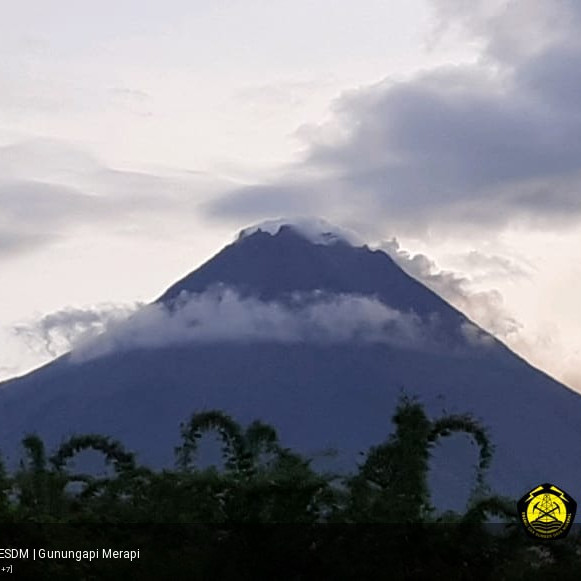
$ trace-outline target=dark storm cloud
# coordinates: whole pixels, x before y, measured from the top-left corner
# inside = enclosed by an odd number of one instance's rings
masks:
[[[581,46],[558,45],[548,49],[537,57],[525,63],[516,73],[516,78],[522,89],[528,91],[532,98],[537,98],[548,106],[554,107],[565,115],[569,114],[578,117],[580,112],[579,103],[579,89],[581,85],[581,69],[579,65],[581,61]]]
[[[299,211],[315,213],[323,206],[340,218],[348,217],[364,221],[383,220],[409,230],[449,224],[498,228],[515,221],[549,229],[581,218],[581,105],[577,102],[581,89],[581,49],[570,21],[577,21],[581,10],[569,2],[535,2],[474,4],[452,0],[436,3],[443,18],[457,10],[456,21],[487,40],[487,57],[472,65],[442,68],[401,83],[385,82],[344,95],[335,105],[334,125],[340,129],[335,139],[318,139],[314,130],[306,157],[289,172],[290,178],[233,192],[210,208],[212,215],[255,218],[287,212],[300,205]],[[562,29],[553,30],[550,21],[564,23]],[[541,39],[534,37],[542,31],[546,35]],[[517,28],[512,24],[523,17]]]

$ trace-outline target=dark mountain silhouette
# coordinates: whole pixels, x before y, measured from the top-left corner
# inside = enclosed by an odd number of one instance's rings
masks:
[[[220,287],[235,289],[241,295],[298,309],[296,297],[313,304],[321,297],[338,295],[368,297],[414,319],[430,340],[424,345],[400,344],[396,341],[367,340],[357,333],[341,341],[300,339],[292,341],[245,338],[239,340],[183,341],[120,349],[99,357],[77,361],[68,354],[29,375],[0,384],[0,449],[14,462],[22,434],[34,431],[54,445],[72,433],[98,432],[118,438],[138,452],[140,461],[158,466],[171,464],[179,436],[179,426],[192,412],[220,408],[244,424],[258,418],[277,426],[283,442],[315,457],[315,461],[334,469],[349,470],[369,446],[384,441],[390,430],[390,418],[402,390],[419,397],[430,413],[472,413],[487,426],[496,449],[489,480],[494,490],[517,498],[535,485],[548,481],[563,487],[574,496],[581,478],[581,396],[536,369],[468,321],[465,316],[399,268],[385,253],[351,245],[340,238],[323,245],[312,241],[288,224],[273,234],[259,230],[242,237],[192,273],[173,285],[155,303],[175,311],[184,296],[195,296]],[[457,506],[465,501],[473,481],[477,450],[466,438],[454,435],[435,452],[432,476],[436,502],[441,506]]]

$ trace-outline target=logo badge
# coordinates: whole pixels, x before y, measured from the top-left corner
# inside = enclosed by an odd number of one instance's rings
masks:
[[[521,498],[517,505],[521,520],[530,536],[542,539],[557,539],[565,537],[568,533],[573,523],[577,506],[576,502],[567,493],[556,486],[549,483],[545,483],[535,488]]]

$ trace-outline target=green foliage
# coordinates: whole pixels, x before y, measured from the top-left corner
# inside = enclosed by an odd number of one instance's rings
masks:
[[[212,522],[264,523],[269,522],[310,522],[316,520],[322,508],[323,499],[330,495],[328,479],[317,474],[310,466],[310,462],[280,445],[276,430],[270,426],[255,420],[245,431],[227,415],[218,411],[210,411],[193,415],[190,421],[182,426],[182,445],[176,449],[176,462],[179,471],[181,484],[187,486],[192,494],[204,493],[204,503],[197,499],[198,505],[211,507]],[[200,469],[195,463],[199,440],[208,432],[215,432],[222,442],[222,457],[224,461],[224,472],[220,475],[215,468]]]
[[[9,494],[12,488],[12,484],[7,473],[1,457],[0,458],[0,522],[7,522],[10,508]]]
[[[109,524],[148,523],[182,525],[195,523],[205,528],[203,536],[181,538],[164,540],[171,555],[179,543],[189,546],[188,553],[179,553],[202,578],[238,578],[241,568],[250,567],[254,574],[248,578],[280,578],[280,563],[284,563],[290,578],[300,578],[307,568],[314,578],[378,578],[378,572],[390,571],[390,578],[515,579],[573,578],[578,572],[581,558],[575,541],[566,540],[539,547],[528,541],[517,522],[515,502],[489,494],[484,476],[494,453],[486,430],[469,415],[450,415],[430,420],[419,402],[403,396],[392,419],[395,429],[385,442],[371,448],[356,473],[348,476],[321,474],[301,455],[282,446],[275,428],[256,420],[245,429],[220,410],[194,414],[181,428],[182,443],[176,450],[176,469],[155,471],[137,464],[135,456],[116,441],[101,435],[74,436],[65,442],[48,459],[41,438],[31,434],[23,440],[24,456],[18,470],[9,475],[0,460],[0,523],[26,523]],[[465,433],[474,439],[479,450],[476,486],[470,503],[464,512],[438,514],[432,505],[427,482],[431,453],[439,440],[454,433]],[[213,433],[221,441],[221,466],[202,466],[198,459],[201,439]],[[76,456],[90,450],[102,455],[109,474],[98,476],[92,471],[79,472],[72,469]],[[242,527],[260,524],[268,533],[264,538],[250,534],[253,529]],[[508,527],[490,530],[489,520],[502,520]],[[274,523],[301,526],[266,528]],[[253,556],[255,551],[262,556],[258,562]]]
[[[245,429],[221,410],[197,413],[181,426],[182,443],[176,450],[176,470],[153,471],[136,463],[135,456],[114,439],[94,434],[75,436],[64,442],[48,460],[43,443],[35,434],[23,439],[25,457],[15,475],[10,477],[0,468],[0,510],[11,512],[17,520],[41,522],[93,521],[118,522],[307,523],[325,522],[356,523],[409,523],[455,521],[483,522],[491,515],[498,515],[503,501],[485,494],[484,477],[492,455],[492,448],[485,430],[469,415],[450,415],[434,420],[428,419],[422,406],[412,399],[403,396],[393,417],[395,432],[382,444],[371,448],[356,475],[341,477],[317,473],[307,458],[281,446],[276,429],[257,420]],[[480,495],[475,495],[473,506],[462,516],[451,514],[434,517],[427,481],[431,451],[437,440],[457,431],[471,435],[479,446],[478,484]],[[70,470],[71,460],[88,449],[102,454],[112,473],[104,476]],[[198,465],[200,439],[214,433],[221,442],[222,467]]]
[[[427,481],[429,454],[428,439],[431,432],[431,425],[420,405],[404,397],[395,413],[393,420],[397,430],[384,444],[371,448],[366,460],[357,474],[348,483],[351,492],[349,500],[351,505],[347,512],[351,522],[389,522],[393,523],[420,522],[425,519],[430,511],[429,496]]]
[[[477,475],[477,492],[485,491],[485,474],[491,462],[493,450],[485,429],[474,419],[470,415],[449,415],[439,419],[431,424],[431,429],[427,439],[431,446],[441,438],[451,435],[452,433],[463,432],[472,436],[479,447],[480,453]]]
[[[431,450],[440,438],[456,433],[465,433],[473,437],[479,448],[479,459],[477,475],[477,485],[473,496],[477,498],[486,492],[485,474],[492,457],[492,447],[485,430],[470,415],[449,415],[430,422],[423,408],[417,401],[403,396],[393,418],[396,428],[395,432],[385,443],[371,448],[364,463],[357,474],[349,480],[349,507],[347,511],[348,522],[380,522],[401,523],[428,522],[432,519],[434,511],[432,506],[427,482]],[[482,523],[489,512],[491,498],[484,497],[488,503],[482,502],[468,512],[464,518],[479,518]],[[458,516],[448,515],[448,519],[456,520]]]

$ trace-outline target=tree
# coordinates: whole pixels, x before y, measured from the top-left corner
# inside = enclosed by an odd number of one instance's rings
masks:
[[[406,523],[431,521],[434,512],[427,483],[431,450],[440,438],[459,432],[471,435],[479,446],[479,457],[476,493],[485,493],[485,474],[492,456],[492,449],[486,430],[469,415],[448,415],[433,421],[428,419],[422,406],[416,401],[404,396],[400,400],[393,418],[396,430],[385,443],[371,448],[364,463],[354,477],[348,480],[350,495],[350,504],[347,510],[347,520],[351,522],[385,522]]]
[[[8,474],[0,461],[0,520],[4,522],[100,524],[96,529],[74,529],[75,539],[65,538],[67,527],[47,529],[34,525],[35,540],[46,547],[79,544],[101,546],[109,544],[107,532],[114,529],[116,541],[125,523],[173,523],[160,536],[148,527],[139,528],[139,545],[155,544],[154,557],[129,574],[143,578],[178,575],[187,566],[195,578],[239,579],[243,570],[249,578],[370,578],[417,579],[433,578],[436,571],[443,579],[518,579],[573,578],[581,565],[577,539],[571,537],[540,548],[526,538],[517,522],[514,501],[491,495],[486,487],[485,474],[494,452],[485,429],[469,415],[449,415],[429,420],[420,402],[403,396],[392,419],[396,430],[381,444],[371,448],[355,474],[341,477],[318,473],[307,458],[281,445],[275,428],[256,420],[245,429],[221,410],[194,414],[181,428],[182,442],[176,450],[176,467],[172,470],[154,470],[138,465],[135,456],[114,439],[94,434],[69,438],[48,460],[41,438],[32,434],[23,439],[24,457],[16,473]],[[432,505],[427,478],[431,453],[438,440],[454,433],[467,433],[477,443],[479,452],[475,492],[466,512],[438,514]],[[72,459],[88,449],[101,453],[111,470],[106,476],[72,470]],[[216,433],[222,445],[217,465],[202,465],[198,458],[201,438]],[[80,562],[67,568],[69,578],[87,578],[96,573]],[[516,526],[497,532],[489,530],[485,525],[493,514]],[[62,563],[44,563],[42,574],[65,579]],[[96,565],[105,577],[121,574],[103,559]],[[290,528],[279,523],[294,523]]]

